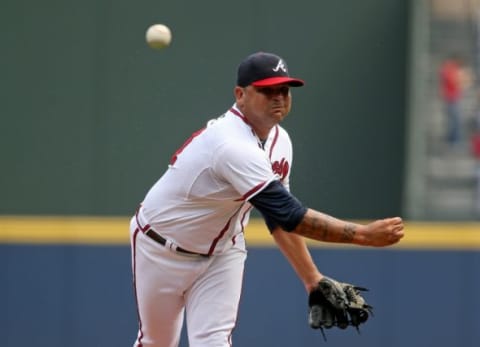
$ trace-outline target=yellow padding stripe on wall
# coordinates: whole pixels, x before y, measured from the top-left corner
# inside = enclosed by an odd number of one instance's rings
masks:
[[[0,243],[7,244],[69,244],[102,245],[126,245],[129,241],[129,217],[62,217],[14,216],[0,216]],[[392,248],[411,249],[480,249],[480,223],[466,223],[414,222],[406,222],[406,236],[400,243]],[[251,221],[245,233],[247,241],[249,246],[273,246],[274,244],[270,235],[263,222],[255,219]],[[309,240],[308,244],[312,247],[335,248],[347,248],[353,246],[318,242]]]
[[[0,216],[0,243],[18,243],[53,244],[59,243],[76,244],[127,244],[129,239],[129,218],[121,217],[66,217],[62,216],[54,217],[21,216]]]

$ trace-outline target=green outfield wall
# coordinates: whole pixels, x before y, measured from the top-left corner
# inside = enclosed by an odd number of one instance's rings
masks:
[[[401,213],[402,179],[404,163],[408,13],[409,2],[402,0],[332,1],[212,1],[80,1],[7,1],[0,12],[2,51],[0,94],[2,98],[0,136],[1,165],[0,178],[0,214],[36,215],[124,215],[132,213],[149,187],[164,171],[171,155],[191,133],[204,125],[207,120],[224,112],[232,103],[236,67],[243,57],[257,50],[271,51],[281,55],[288,61],[291,73],[306,80],[306,87],[293,91],[294,108],[284,125],[290,132],[295,149],[292,182],[292,191],[308,205],[342,217],[365,218]],[[146,28],[157,21],[169,25],[173,33],[172,46],[162,51],[153,51],[146,46],[144,36]]]

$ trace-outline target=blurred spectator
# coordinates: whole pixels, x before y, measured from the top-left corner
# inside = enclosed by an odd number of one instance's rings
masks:
[[[446,141],[453,146],[457,144],[461,141],[461,103],[464,91],[470,83],[469,75],[464,66],[464,62],[462,58],[456,55],[452,55],[450,58],[445,60],[441,65],[439,73],[440,88],[440,92],[444,105],[447,118],[447,124]]]
[[[480,218],[480,128],[478,125],[472,137],[471,144],[472,153],[476,159],[476,191],[477,189],[476,196],[476,210],[477,216],[479,216]]]
[[[475,158],[479,161],[480,161],[480,130],[478,130],[473,134],[472,139],[472,152]]]

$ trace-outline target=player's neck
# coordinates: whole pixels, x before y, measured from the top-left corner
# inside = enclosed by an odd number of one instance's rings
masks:
[[[241,117],[252,129],[254,133],[260,142],[264,142],[267,140],[271,130],[277,123],[272,124],[272,122],[268,122],[265,118],[259,117],[254,116],[256,115],[249,114],[244,110],[236,105],[230,110],[234,113]]]

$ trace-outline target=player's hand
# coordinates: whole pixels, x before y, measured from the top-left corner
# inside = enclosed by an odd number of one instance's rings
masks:
[[[341,283],[331,278],[323,277],[313,289],[309,292],[308,301],[309,310],[308,315],[309,326],[315,329],[320,329],[325,340],[327,340],[323,329],[329,329],[335,326],[341,329],[345,329],[349,326],[354,326],[359,332],[359,326],[367,321],[373,312],[373,308],[366,301],[360,293],[362,291],[367,291],[367,289],[346,283]]]
[[[364,226],[362,233],[363,235],[362,244],[368,246],[380,247],[392,245],[400,241],[400,240],[404,235],[404,227],[403,220],[399,217],[392,218],[388,218],[374,221]]]

